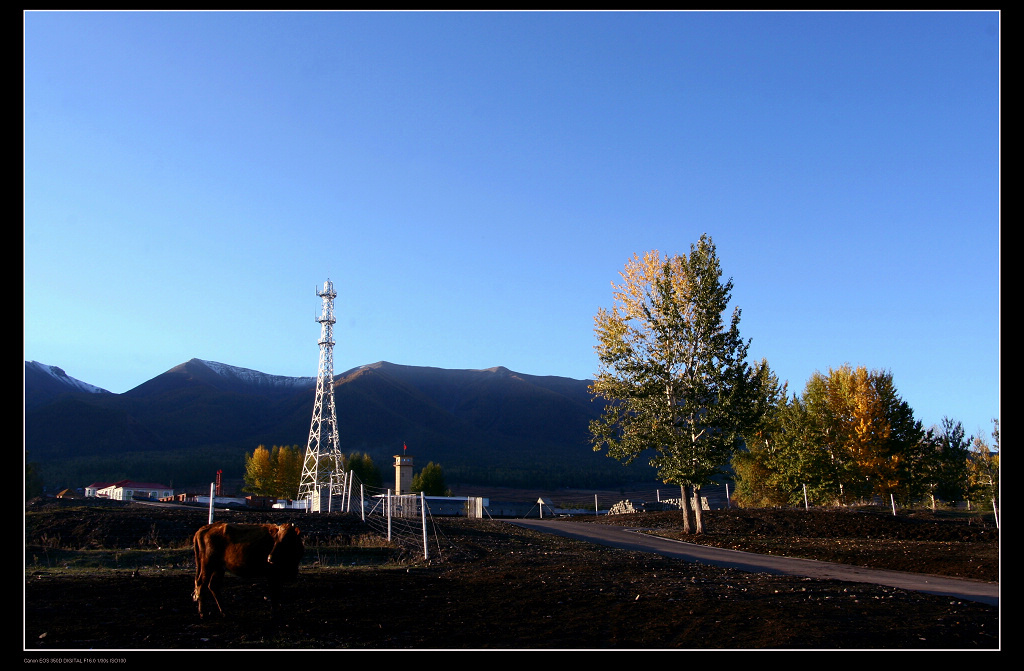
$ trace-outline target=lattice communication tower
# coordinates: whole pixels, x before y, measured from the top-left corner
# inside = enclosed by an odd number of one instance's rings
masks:
[[[310,499],[309,509],[315,512],[330,509],[330,497],[343,495],[344,482],[343,461],[340,449],[333,388],[333,327],[335,322],[333,302],[337,295],[332,283],[328,278],[322,290],[315,291],[322,300],[322,313],[316,320],[321,324],[320,351],[316,393],[309,436],[305,453],[299,491],[299,499]]]

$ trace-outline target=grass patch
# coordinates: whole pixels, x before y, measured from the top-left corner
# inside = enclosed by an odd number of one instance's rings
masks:
[[[123,570],[174,570],[195,571],[194,552],[190,549],[136,549],[114,550],[108,549],[82,550],[33,548],[26,551],[25,568],[27,576],[40,571],[75,572],[99,572]],[[300,565],[302,569],[334,568],[376,566],[400,563],[399,552],[389,547],[321,546],[307,548]]]
[[[157,569],[194,569],[194,557],[191,549],[135,549],[115,550],[107,549],[89,550],[45,549],[38,548],[26,550],[25,567],[27,573],[45,569],[74,570],[115,570],[152,568]]]
[[[400,552],[392,548],[327,547],[308,548],[300,566],[318,568],[362,566],[377,566],[400,563]]]

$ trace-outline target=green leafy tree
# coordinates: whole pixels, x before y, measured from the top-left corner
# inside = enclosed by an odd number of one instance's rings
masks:
[[[743,434],[743,446],[733,454],[732,461],[736,489],[734,493],[736,502],[745,507],[780,506],[792,503],[796,486],[792,471],[792,445],[800,441],[787,440],[794,428],[799,428],[802,423],[794,420],[800,409],[786,397],[788,383],[779,384],[778,378],[771,372],[766,361],[762,361],[754,370],[751,388],[752,398],[752,418]]]
[[[25,471],[25,499],[28,500],[37,497],[42,496],[44,491],[42,478],[39,473],[39,466],[34,462],[28,462],[26,458]]]
[[[428,496],[450,496],[450,491],[446,485],[443,471],[440,465],[430,461],[422,470],[413,477],[410,487],[412,493],[422,493]]]
[[[745,407],[749,414],[742,433],[745,446],[754,444],[769,448],[781,430],[787,401],[788,383],[780,383],[777,376],[770,368],[765,358],[750,371],[748,388],[748,402]]]
[[[358,480],[368,487],[381,489],[383,481],[382,475],[380,470],[371,457],[366,453],[353,452],[345,457],[345,468],[355,473]]]
[[[964,500],[968,493],[968,468],[970,455],[971,437],[966,436],[962,424],[947,417],[943,417],[940,433],[933,435],[931,442],[931,455],[933,459],[932,478],[934,484],[932,494],[945,502],[952,503]]]
[[[874,372],[874,388],[879,397],[887,431],[881,446],[883,454],[879,471],[888,481],[880,477],[880,486],[876,490],[880,495],[891,494],[901,503],[907,504],[920,499],[920,483],[915,476],[914,462],[919,459],[924,431],[921,422],[915,419],[912,407],[899,396],[890,371]]]
[[[979,435],[973,438],[968,463],[968,488],[967,495],[968,501],[978,502],[987,507],[999,498],[999,423],[998,419],[993,419],[993,428],[992,432],[993,446],[989,444],[983,436]]]
[[[942,475],[942,452],[941,439],[938,428],[934,426],[924,431],[917,451],[907,469],[908,484],[905,488],[911,501],[915,501],[928,499],[934,509]]]
[[[627,464],[643,453],[653,454],[649,460],[664,483],[680,485],[686,532],[702,532],[700,506],[696,506],[695,529],[691,528],[690,493],[699,502],[699,488],[712,480],[728,462],[744,423],[750,419],[749,368],[745,361],[748,345],[739,335],[740,308],[735,308],[727,325],[722,318],[731,299],[732,281],[721,282],[722,269],[711,238],[704,234],[688,254],[663,258],[657,250],[632,257],[621,274],[622,283],[614,286],[612,309],[601,308],[595,317],[596,349],[601,367],[590,390],[593,396],[607,402],[602,416],[590,424],[593,448]]]

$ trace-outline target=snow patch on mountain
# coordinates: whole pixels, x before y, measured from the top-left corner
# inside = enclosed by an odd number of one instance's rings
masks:
[[[82,381],[67,375],[65,371],[59,367],[45,364],[36,361],[26,362],[26,367],[30,367],[39,372],[49,376],[61,384],[73,390],[90,393],[99,393],[101,394],[112,393],[107,390]]]
[[[200,362],[222,377],[259,387],[283,390],[296,389],[302,389],[316,385],[317,377],[293,377],[268,374],[250,369],[233,366],[217,362],[199,359]]]

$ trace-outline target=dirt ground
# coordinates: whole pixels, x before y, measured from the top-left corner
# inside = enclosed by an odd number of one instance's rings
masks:
[[[170,650],[291,650],[412,649],[430,650],[729,649],[890,649],[993,650],[1001,648],[998,607],[878,586],[744,572],[603,547],[523,529],[499,520],[433,519],[430,562],[410,551],[361,547],[337,553],[338,544],[359,543],[367,531],[354,515],[308,515],[297,512],[218,512],[218,520],[292,522],[306,533],[306,552],[297,581],[285,587],[284,619],[272,624],[263,586],[228,577],[224,616],[199,620],[192,598],[194,564],[188,542],[194,530],[206,522],[206,510],[156,508],[139,504],[96,506],[49,502],[26,505],[26,540],[24,642],[25,660],[98,654],[110,659]],[[989,523],[923,513],[894,516],[872,511],[729,510],[705,512],[705,534],[690,539],[717,546],[998,582],[998,531]],[[664,535],[679,537],[679,513],[643,513],[636,523]],[[589,523],[622,522],[619,518],[581,517]],[[92,568],[83,557],[101,557]]]

